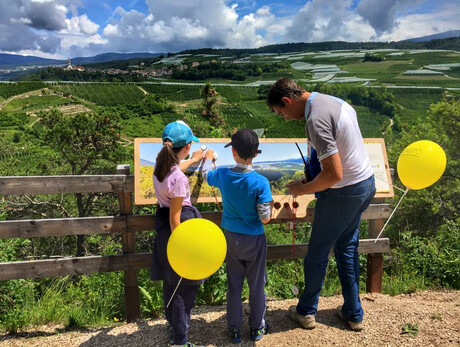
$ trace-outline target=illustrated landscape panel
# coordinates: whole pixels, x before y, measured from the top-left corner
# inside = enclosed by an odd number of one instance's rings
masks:
[[[304,178],[304,163],[301,155],[295,143],[299,145],[306,161],[307,159],[307,139],[272,139],[260,139],[259,149],[263,152],[253,160],[253,169],[269,180],[273,196],[278,198],[274,200],[281,200],[289,194],[285,186],[287,182]],[[156,204],[156,199],[153,184],[153,174],[157,153],[162,149],[162,140],[158,138],[136,138],[135,143],[135,204]],[[383,139],[365,139],[367,149],[370,155],[376,177],[377,192],[389,197],[393,195],[386,154],[384,147]],[[211,202],[222,201],[219,189],[210,186],[202,179],[201,170],[203,161],[191,167],[184,173],[189,177],[192,202]],[[235,166],[231,148],[224,148],[225,144],[229,143],[231,139],[200,139],[200,143],[192,143],[190,154],[204,146],[217,152],[217,159],[214,164],[216,168]]]

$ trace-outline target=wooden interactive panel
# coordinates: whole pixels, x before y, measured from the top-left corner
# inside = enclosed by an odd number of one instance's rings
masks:
[[[308,204],[315,199],[313,194],[301,196],[294,198],[284,186],[290,181],[304,179],[303,171],[304,165],[303,161],[295,143],[298,144],[304,156],[307,157],[307,142],[306,138],[290,139],[265,139],[261,138],[259,148],[262,152],[253,161],[253,169],[269,179],[275,204],[272,214],[272,219],[282,219],[291,220],[294,214],[298,218],[305,217]],[[135,179],[135,204],[155,204],[157,200],[154,191],[152,177],[157,154],[162,148],[162,138],[135,138],[135,147],[134,173]],[[378,186],[378,197],[393,197],[393,192],[384,143],[382,139],[365,139],[366,147],[370,153],[372,164],[377,176],[386,177],[385,183],[380,179],[375,179]],[[192,199],[192,203],[222,202],[219,189],[212,187],[202,180],[201,171],[202,161],[196,166],[191,167],[184,173],[189,177]],[[204,145],[209,149],[213,149],[217,154],[216,167],[231,167],[235,165],[230,148],[224,148],[225,144],[229,143],[231,139],[220,139],[202,138],[199,143],[192,143],[191,152],[199,149]]]

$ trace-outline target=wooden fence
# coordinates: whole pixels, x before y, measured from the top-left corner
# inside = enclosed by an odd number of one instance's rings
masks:
[[[120,233],[122,237],[122,254],[78,257],[68,257],[53,259],[7,262],[0,263],[0,280],[52,277],[59,276],[88,274],[101,272],[124,271],[125,297],[125,308],[128,322],[140,318],[139,289],[137,279],[137,270],[150,267],[151,253],[135,253],[135,232],[154,230],[154,215],[134,215],[132,201],[134,186],[134,178],[130,173],[129,165],[118,165],[116,175],[56,176],[26,176],[0,177],[0,195],[18,195],[111,192],[118,193],[119,198],[120,216],[26,220],[0,221],[0,239],[74,235],[86,235]],[[390,251],[389,238],[380,238],[376,243],[374,239],[381,229],[385,219],[391,214],[391,207],[381,201],[375,201],[363,214],[362,219],[369,220],[369,239],[360,239],[359,253],[368,255],[366,288],[368,292],[381,292],[383,268],[383,253]],[[294,248],[290,245],[268,245],[267,260],[304,258],[309,244],[296,244]],[[220,225],[221,212],[202,212],[203,217]],[[305,218],[297,218],[296,223],[313,221],[314,209],[309,207]],[[271,224],[288,222],[288,220],[272,220]]]

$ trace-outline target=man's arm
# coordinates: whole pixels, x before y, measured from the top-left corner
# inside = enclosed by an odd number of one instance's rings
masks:
[[[339,154],[335,152],[335,154],[325,158],[321,161],[322,170],[312,181],[305,183],[301,181],[295,181],[291,182],[286,185],[291,194],[296,196],[315,193],[329,188],[337,183],[342,180],[342,167]]]

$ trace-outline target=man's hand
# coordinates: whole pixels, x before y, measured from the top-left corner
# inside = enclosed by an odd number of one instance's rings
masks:
[[[212,149],[208,149],[206,152],[205,157],[205,159],[210,160],[214,160],[214,151]]]
[[[289,190],[291,195],[297,196],[306,194],[305,191],[305,186],[306,182],[304,182],[305,180],[293,181],[288,183],[285,187]]]

